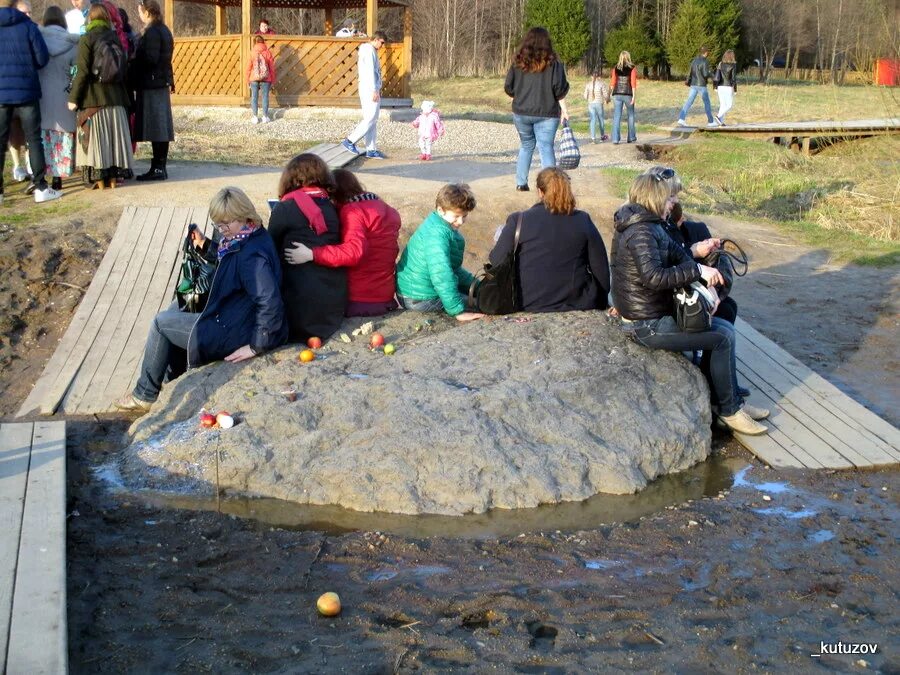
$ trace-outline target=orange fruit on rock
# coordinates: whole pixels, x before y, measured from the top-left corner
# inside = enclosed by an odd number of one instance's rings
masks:
[[[321,347],[323,343],[320,337],[310,337],[307,341],[308,347],[312,349],[317,349]]]
[[[311,349],[307,349],[300,352],[299,357],[299,361],[304,362],[312,362],[315,358],[315,354]]]
[[[326,592],[319,597],[317,601],[317,609],[320,614],[327,617],[337,616],[341,611],[341,602],[337,593],[331,592]]]

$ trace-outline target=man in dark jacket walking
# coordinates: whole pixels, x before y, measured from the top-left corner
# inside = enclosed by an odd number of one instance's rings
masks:
[[[688,126],[685,121],[686,117],[698,94],[702,97],[703,103],[709,126],[718,126],[712,114],[710,98],[707,88],[707,83],[711,76],[709,63],[707,59],[708,50],[705,46],[700,48],[698,56],[693,59],[690,65],[690,71],[686,83],[690,88],[687,99],[680,112],[677,122],[678,126]]]
[[[45,177],[45,162],[41,137],[40,99],[42,95],[37,71],[48,63],[49,56],[46,44],[37,26],[27,15],[15,8],[16,0],[0,0],[0,202],[2,202],[3,184],[2,176],[12,117],[17,114],[22,124],[28,146],[30,163],[33,172],[34,200],[39,203],[59,198],[63,194],[49,187]]]

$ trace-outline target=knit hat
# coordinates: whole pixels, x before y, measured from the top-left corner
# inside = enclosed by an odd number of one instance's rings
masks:
[[[427,114],[433,110],[435,105],[434,101],[426,100],[421,103],[421,109],[422,113]]]

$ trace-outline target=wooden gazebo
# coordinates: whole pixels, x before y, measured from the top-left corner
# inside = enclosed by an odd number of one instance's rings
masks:
[[[332,37],[334,30],[333,9],[367,8],[366,34],[371,35],[378,27],[378,6],[403,8],[403,41],[386,43],[379,53],[383,75],[382,95],[385,100],[409,98],[412,49],[412,17],[411,0],[177,0],[215,5],[215,34],[211,36],[179,37],[176,33],[173,60],[176,88],[172,103],[187,105],[240,105],[249,101],[249,91],[244,80],[256,26],[251,23],[251,7],[313,9],[324,11],[324,36],[266,35],[266,40],[275,58],[277,78],[272,100],[279,106],[292,105],[357,106],[356,50],[365,39]],[[226,7],[241,7],[241,34],[227,34]],[[164,0],[165,21],[170,28],[174,26],[176,0]]]

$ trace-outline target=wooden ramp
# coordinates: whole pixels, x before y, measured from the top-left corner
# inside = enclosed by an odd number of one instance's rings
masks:
[[[761,460],[774,467],[833,468],[861,468],[900,463],[900,431],[839,390],[739,318],[736,325],[738,335],[737,364],[738,372],[753,390],[752,402],[773,411],[770,418],[764,422],[770,429],[770,434],[754,437],[735,434],[736,438]]]
[[[339,143],[322,143],[306,150],[305,152],[317,155],[323,159],[331,170],[342,168],[360,156],[353,153],[347,150]]]
[[[0,423],[0,672],[11,675],[67,672],[66,561],[65,556],[66,513],[65,422]]]
[[[109,247],[63,338],[31,392],[18,412],[18,416],[41,414],[88,414],[110,410],[116,400],[133,386],[136,380],[150,323],[156,314],[172,302],[174,288],[180,271],[181,249],[188,225],[194,221],[210,234],[207,207],[179,208],[165,207],[143,208],[129,207],[124,211]]]

